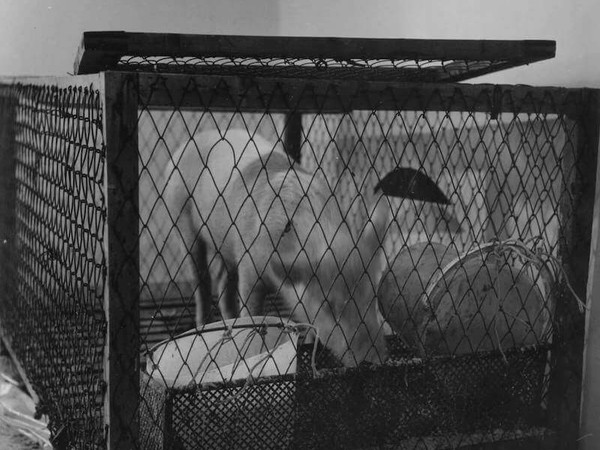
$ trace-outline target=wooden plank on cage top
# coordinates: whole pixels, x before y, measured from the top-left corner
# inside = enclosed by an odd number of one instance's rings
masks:
[[[120,58],[127,56],[213,57],[234,58],[277,58],[286,59],[319,58],[341,61],[364,60],[411,60],[426,61],[430,60],[507,61],[511,67],[555,57],[556,42],[546,40],[485,40],[354,38],[320,37],[244,36],[208,35],[161,33],[135,33],[120,31],[84,32],[77,54],[74,68],[76,74],[92,73],[97,71],[115,69]]]
[[[353,110],[400,110],[463,111],[498,113],[504,112],[545,114],[552,113],[576,115],[581,104],[582,91],[575,89],[544,87],[459,84],[453,83],[406,83],[339,80],[294,80],[286,78],[271,78],[247,79],[243,77],[170,74],[166,75],[139,73],[139,98],[141,107],[176,109],[194,109],[257,112],[344,113]]]
[[[124,41],[122,32],[102,32],[101,37],[95,33],[87,32],[83,34],[82,40],[77,50],[74,66],[74,75],[86,74],[99,72],[115,66],[118,62],[122,53],[126,48],[126,42]],[[86,70],[86,68],[94,68],[91,70]]]

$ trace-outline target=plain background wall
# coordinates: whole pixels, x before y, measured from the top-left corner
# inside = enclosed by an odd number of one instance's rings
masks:
[[[600,15],[600,3],[596,0],[506,0],[499,2],[476,0],[379,0],[370,2],[359,0],[177,0],[0,0],[0,75],[59,75],[71,72],[75,54],[83,30],[110,30],[229,34],[413,38],[518,39],[549,39],[557,41],[557,55],[555,59],[485,77],[479,81],[541,85],[581,86],[600,87],[600,45],[600,27],[595,25]]]

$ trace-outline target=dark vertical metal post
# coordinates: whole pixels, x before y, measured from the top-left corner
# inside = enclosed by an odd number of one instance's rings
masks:
[[[284,139],[285,150],[296,162],[300,162],[301,155],[302,133],[302,114],[298,112],[292,111],[287,114]]]
[[[598,104],[600,98],[597,91],[582,90],[582,103],[579,117],[577,143],[573,154],[565,152],[563,170],[568,170],[571,175],[566,187],[571,194],[563,197],[560,207],[565,226],[561,240],[560,256],[567,276],[574,290],[581,299],[585,299],[589,265],[593,208],[595,194],[599,123],[600,118]],[[585,316],[579,311],[577,303],[563,282],[557,297],[553,357],[553,370],[551,376],[549,390],[549,409],[551,425],[556,430],[557,448],[578,448],[580,435],[579,425],[583,355],[584,320]]]
[[[137,75],[129,73],[116,73],[106,72],[104,76],[104,128],[106,148],[106,183],[108,280],[105,298],[105,310],[108,326],[105,353],[105,378],[107,382],[107,391],[105,401],[105,422],[107,426],[108,449],[138,449],[140,380],[139,373],[139,355],[140,343],[139,320],[139,226],[138,193],[138,136],[137,123],[138,118]]]
[[[587,450],[598,448],[600,440],[600,184],[598,180],[600,176],[600,161],[596,161],[596,166],[588,168],[590,172],[595,169],[595,188],[589,264],[587,286],[587,305],[584,342],[583,367],[583,373],[581,395],[580,448]],[[600,136],[600,96],[597,90],[590,97],[588,122],[589,126],[588,136],[590,140],[589,147],[590,154],[598,155]]]
[[[0,92],[0,274],[0,302],[2,302],[2,310],[6,311],[14,300],[14,289],[15,271],[14,258],[16,231],[16,175],[15,146],[15,93],[14,88],[4,86]],[[4,332],[4,326],[0,331]]]

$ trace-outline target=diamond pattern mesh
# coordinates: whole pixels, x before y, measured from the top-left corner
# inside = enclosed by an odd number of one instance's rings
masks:
[[[306,374],[294,378],[264,379],[248,388],[239,383],[207,388],[168,390],[153,382],[147,384],[145,398],[162,399],[144,411],[148,419],[170,422],[170,434],[151,436],[151,427],[144,437],[150,448],[365,448],[403,443],[413,449],[423,445],[465,445],[512,439],[522,430],[535,434],[543,422],[542,395],[547,386],[543,383],[547,349],[509,350],[504,361],[498,353],[475,353],[454,358],[402,361],[378,369],[364,368],[350,372],[343,369],[324,369],[318,379]],[[311,348],[306,347],[300,352],[301,364],[309,364]]]
[[[426,173],[451,200],[448,206],[389,196],[387,205],[392,215],[381,244],[394,301],[413,306],[407,317],[418,331],[412,339],[394,323],[382,323],[378,332],[384,333],[390,358],[382,367],[345,369],[329,340],[321,339],[328,357],[317,364],[317,379],[312,374],[309,344],[296,374],[263,378],[246,388],[244,379],[218,386],[172,387],[145,382],[145,395],[167,398],[161,403],[164,434],[151,441],[160,447],[174,442],[182,448],[360,448],[401,444],[407,448],[442,448],[517,439],[542,443],[550,431],[550,381],[554,367],[555,302],[566,301],[576,308],[574,299],[551,294],[562,282],[555,264],[568,250],[569,213],[578,200],[568,187],[576,177],[579,124],[560,113],[561,106],[554,104],[550,112],[504,112],[491,119],[489,112],[432,108],[438,99],[421,100],[420,110],[402,110],[415,99],[396,98],[397,109],[347,109],[362,94],[352,88],[293,86],[296,105],[315,105],[301,115],[300,142],[288,142],[289,115],[238,110],[239,94],[268,106],[286,95],[287,85],[267,90],[248,82],[241,91],[226,78],[213,82],[221,91],[211,99],[195,82],[186,83],[187,95],[197,95],[201,110],[140,108],[140,148],[160,148],[162,161],[154,171],[148,166],[147,179],[154,189],[141,189],[141,204],[149,207],[147,241],[150,249],[140,277],[150,286],[173,283],[188,302],[180,314],[193,322],[195,297],[210,283],[212,320],[220,320],[219,302],[223,295],[213,281],[224,273],[226,245],[214,230],[220,223],[226,233],[243,234],[244,220],[212,219],[222,198],[230,216],[239,218],[235,204],[248,201],[264,226],[269,227],[248,184],[230,200],[227,184],[219,186],[219,167],[211,166],[210,158],[237,143],[231,132],[243,130],[245,154],[262,138],[271,144],[270,150],[298,146],[301,156],[297,170],[310,174],[304,197],[310,199],[310,185],[319,186],[329,206],[348,228],[352,248],[357,249],[370,223],[374,221],[375,185],[395,167],[411,167]],[[175,176],[184,179],[191,210],[203,217],[193,235],[217,251],[207,258],[206,278],[195,279],[194,243],[187,242],[179,210],[167,201],[169,188],[162,170],[187,145],[196,161],[193,172],[175,164]],[[281,300],[286,294],[283,283],[266,296],[264,312],[277,316],[309,319],[305,298],[298,307]],[[316,266],[309,282],[318,284],[325,293],[322,308],[334,307],[334,285],[321,280]],[[241,243],[259,280],[269,274],[242,237]],[[218,200],[206,206],[198,186],[216,187]],[[326,234],[324,211],[313,205],[319,219],[309,230]],[[351,351],[359,335],[345,329],[336,338],[345,339]],[[443,253],[421,254],[419,245],[439,245]],[[481,245],[492,242],[513,243],[511,247],[495,247],[488,255]],[[262,178],[268,192],[281,192],[273,178]],[[348,285],[355,281],[345,280],[343,257],[334,271]],[[201,131],[217,138],[204,151]],[[375,277],[371,282],[381,302],[385,293]],[[466,105],[473,101],[457,90],[453,99]],[[229,102],[234,112],[212,112],[212,101],[218,111]],[[333,249],[341,228],[338,224],[329,244]],[[231,170],[232,178],[245,176],[239,166]],[[422,313],[418,302],[436,300]],[[178,98],[165,82],[159,89],[166,89],[169,97]],[[180,244],[159,246],[175,236]],[[193,358],[186,347],[180,359]],[[371,301],[353,297],[349,304]],[[289,419],[282,423],[273,409]],[[308,240],[296,257],[307,252]],[[270,168],[267,156],[259,166]],[[156,342],[148,334],[146,347]],[[291,169],[283,169],[284,176],[293,176]],[[260,436],[249,430],[264,429]],[[276,248],[270,258],[278,260]],[[260,281],[252,289],[263,289]],[[173,338],[178,330],[168,329]]]
[[[515,442],[560,448],[577,433],[581,361],[578,357],[583,319],[567,282],[573,275],[574,237],[589,225],[574,222],[588,180],[582,159],[589,143],[576,92],[503,87],[501,91],[459,85],[398,90],[397,83],[253,79],[249,77],[142,74],[137,79],[137,121],[129,127],[138,139],[138,199],[124,199],[124,204],[139,205],[139,294],[141,346],[137,355],[118,355],[125,361],[141,360],[139,410],[134,422],[119,427],[139,430],[139,448],[454,448]],[[55,436],[77,449],[104,445],[102,352],[106,337],[103,303],[108,264],[106,254],[105,153],[100,92],[85,87],[17,86],[3,90],[2,111],[10,110],[15,133],[0,135],[15,163],[13,181],[0,184],[3,204],[14,205],[13,220],[3,220],[3,271],[14,275],[2,285],[10,300],[1,302],[2,325],[40,394]],[[379,197],[374,188],[398,167],[409,167],[427,176],[449,200],[448,205],[418,200],[415,184],[400,196]],[[240,338],[228,328],[236,316],[248,316],[252,332]],[[199,367],[216,367],[224,379],[202,383]],[[294,337],[292,353],[281,352],[283,332]],[[213,332],[188,331],[203,322],[212,323]],[[261,315],[276,316],[282,323],[263,325]],[[572,287],[581,296],[585,286],[578,280]],[[115,408],[131,399],[110,399]],[[237,366],[248,369],[236,377]]]
[[[9,279],[1,305],[3,332],[21,361],[40,399],[39,412],[50,416],[50,428],[57,443],[78,443],[78,448],[96,448],[103,444],[103,398],[105,386],[103,372],[103,349],[106,326],[103,310],[103,299],[107,265],[103,243],[105,238],[104,171],[104,140],[102,132],[101,92],[89,87],[58,88],[53,86],[15,85],[3,91],[13,100],[12,124],[2,124],[15,131],[7,158],[14,158],[14,182],[11,193],[15,207],[11,234],[5,243],[11,246],[12,259],[2,259],[2,271]]]

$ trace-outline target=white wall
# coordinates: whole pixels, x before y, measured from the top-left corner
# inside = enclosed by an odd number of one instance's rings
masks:
[[[546,85],[583,86],[600,87],[600,27],[596,26],[600,13],[600,3],[596,0],[504,0],[495,2],[478,0],[381,0],[369,2],[362,0],[42,0],[0,0],[0,75],[37,74],[64,74],[71,71],[76,48],[83,30],[108,30],[273,35],[441,38],[495,39],[551,39],[557,41],[557,57],[553,60],[487,77],[485,81]]]
[[[600,51],[594,43],[600,41],[600,28],[596,25],[600,12],[600,3],[595,0],[505,0],[493,2],[474,0],[448,0],[442,3],[431,0],[411,1],[411,7],[403,26],[408,33],[416,37],[464,38],[475,39],[485,38],[492,39],[548,39],[557,41],[556,57],[552,60],[488,77],[488,81],[542,85],[591,86],[600,87]],[[435,14],[427,13],[436,10]]]
[[[596,0],[506,0],[499,1],[465,0],[380,0],[369,2],[362,0],[309,0],[299,1],[287,0],[282,3],[280,32],[293,35],[324,35],[456,39],[547,39],[557,41],[556,58],[548,62],[540,62],[528,67],[509,70],[477,81],[504,82],[537,85],[552,85],[600,87],[600,27],[596,24],[600,18],[600,3]]]
[[[0,0],[0,75],[63,75],[73,70],[74,59],[83,31],[119,30],[141,32],[171,32],[209,34],[278,34],[277,20],[279,8],[277,0],[258,0],[254,1],[218,0],[214,1],[198,0]]]

